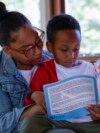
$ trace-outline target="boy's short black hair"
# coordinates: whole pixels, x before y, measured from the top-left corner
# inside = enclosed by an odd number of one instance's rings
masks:
[[[46,30],[47,34],[46,32],[47,36],[47,40],[51,42],[55,41],[54,40],[55,34],[57,31],[66,29],[79,30],[81,34],[81,31],[79,23],[73,16],[66,14],[63,14],[55,16],[48,22]]]

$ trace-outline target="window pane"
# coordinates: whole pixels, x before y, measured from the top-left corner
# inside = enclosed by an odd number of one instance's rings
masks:
[[[87,54],[92,55],[96,54],[100,54],[100,4],[99,0],[85,0],[81,1],[81,0],[80,1],[74,0],[65,0],[66,13],[73,15],[78,21],[79,19],[79,22],[81,26],[82,33],[82,37],[81,48],[80,53],[84,55]]]
[[[40,0],[2,0],[2,3],[3,1],[6,5],[8,10],[13,11],[11,10],[15,10],[18,11],[22,13],[26,16],[27,16],[34,26],[41,27],[40,16]]]

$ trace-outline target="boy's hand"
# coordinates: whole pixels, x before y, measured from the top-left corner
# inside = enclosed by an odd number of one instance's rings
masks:
[[[44,113],[45,115],[45,112],[41,107],[40,105],[34,105],[33,109],[33,113]]]
[[[96,105],[90,105],[88,106],[88,110],[90,113],[91,118],[94,120],[100,120],[100,103]]]
[[[42,91],[36,91],[32,93],[31,98],[34,102],[35,101],[36,104],[40,106],[41,106],[42,110],[44,110],[46,113],[46,107],[45,102],[44,95]]]

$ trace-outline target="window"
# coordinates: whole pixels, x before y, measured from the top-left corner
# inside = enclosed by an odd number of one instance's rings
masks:
[[[82,39],[80,53],[83,55],[97,55],[99,54],[100,56],[100,4],[99,0],[85,0],[81,1],[81,0],[80,1],[74,0],[65,0],[65,12],[72,15],[78,20],[79,20],[80,26],[81,24],[82,35]]]

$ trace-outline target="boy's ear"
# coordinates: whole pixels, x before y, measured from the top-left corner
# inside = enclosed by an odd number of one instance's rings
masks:
[[[47,49],[51,54],[53,51],[53,44],[51,42],[47,41],[46,44]]]
[[[10,53],[12,53],[10,48],[5,46],[3,49],[6,54],[7,54],[10,58],[12,54]]]

